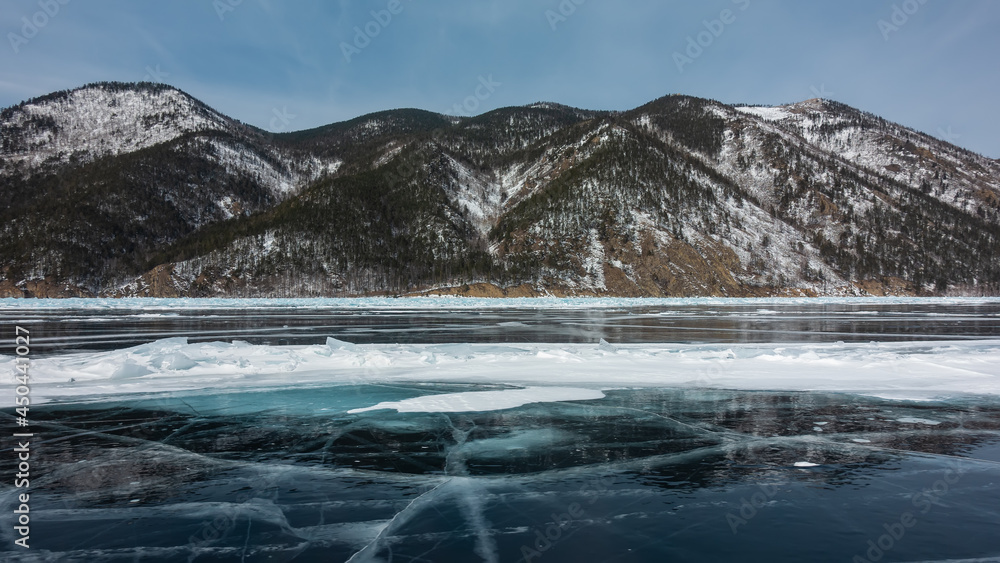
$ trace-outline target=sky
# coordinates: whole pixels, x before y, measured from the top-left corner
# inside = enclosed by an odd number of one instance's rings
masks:
[[[46,93],[98,81],[156,81],[174,85],[229,116],[274,132],[306,129],[381,110],[408,107],[458,115],[475,115],[500,107],[551,101],[588,109],[627,110],[668,94],[681,93],[732,103],[776,105],[818,97],[831,98],[995,158],[1000,157],[1000,95],[1000,2],[993,0],[689,0],[287,0],[174,0],[161,2],[128,0],[0,0],[0,108]]]

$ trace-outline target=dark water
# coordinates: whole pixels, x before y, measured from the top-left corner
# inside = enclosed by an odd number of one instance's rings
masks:
[[[199,392],[32,406],[31,550],[14,546],[15,466],[12,437],[4,442],[0,471],[7,477],[0,487],[0,561],[386,562],[937,561],[1000,561],[1000,402],[988,397],[914,403],[841,394],[662,389],[613,389],[601,400],[537,404],[501,411],[474,413],[399,413],[383,410],[348,415],[350,409],[429,394],[491,389],[487,386],[427,382],[230,393]],[[1000,324],[1000,305],[825,305],[813,307],[750,304],[625,310],[413,311],[179,311],[172,317],[139,317],[132,312],[4,311],[5,319],[31,323],[45,353],[119,348],[168,336],[278,344],[313,344],[331,335],[355,342],[666,342],[867,341],[996,338]],[[13,430],[13,409],[5,408],[0,415]]]

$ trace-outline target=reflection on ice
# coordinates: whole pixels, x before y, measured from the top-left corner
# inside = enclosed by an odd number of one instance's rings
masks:
[[[849,561],[904,510],[916,514],[922,528],[894,547],[894,560],[967,559],[1000,554],[992,529],[1000,516],[1000,492],[995,486],[1000,460],[1000,409],[992,401],[904,402],[841,394],[660,389],[606,390],[603,398],[528,404],[509,409],[459,413],[374,411],[350,414],[351,405],[426,396],[499,390],[486,385],[424,384],[344,386],[238,394],[149,397],[144,403],[125,401],[50,404],[39,408],[38,421],[47,439],[38,444],[36,523],[32,530],[55,560],[119,561],[252,560],[291,561],[519,561],[532,554],[531,561],[692,560],[692,553],[711,560],[735,560],[749,553],[769,553],[769,560]],[[934,485],[946,476],[961,475],[945,491]],[[788,545],[795,557],[782,557],[774,545]],[[299,402],[328,406],[306,412]],[[2,471],[13,470],[5,456]]]
[[[602,301],[591,311],[562,300],[517,303],[515,311],[467,309],[473,302],[375,300],[370,303],[85,302],[92,310],[69,312],[2,301],[0,310],[31,317],[44,335],[32,360],[31,553],[11,550],[12,511],[0,511],[0,561],[134,562],[549,561],[974,561],[1000,558],[995,526],[1000,519],[1000,348],[997,300],[768,301]],[[0,502],[10,507],[18,490],[0,484]],[[0,472],[15,474],[15,456],[0,456]],[[140,304],[156,317],[122,314]],[[13,426],[13,408],[0,413]]]
[[[527,300],[429,299],[320,300],[47,300],[0,299],[0,316],[32,327],[33,353],[38,357],[62,354],[74,350],[112,350],[172,337],[188,337],[192,343],[242,340],[265,345],[317,345],[332,337],[362,344],[523,343],[588,344],[606,340],[614,347],[620,344],[693,343],[851,342],[938,341],[995,338],[1000,334],[1000,299],[784,299],[721,299],[531,299]]]

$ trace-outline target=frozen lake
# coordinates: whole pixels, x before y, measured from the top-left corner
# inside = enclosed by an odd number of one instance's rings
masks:
[[[891,561],[1000,561],[1000,300],[517,300],[388,299],[360,301],[0,300],[2,326],[31,329],[31,550],[13,546],[15,453],[9,440],[2,458],[2,561],[387,561],[402,562]],[[8,348],[2,358],[13,398],[15,364]],[[12,398],[0,414],[16,429]]]
[[[35,341],[37,354],[62,353],[75,349],[114,349],[172,337],[187,337],[191,342],[240,340],[263,344],[322,344],[330,336],[355,343],[596,343],[602,338],[613,343],[697,343],[846,342],[938,340],[1000,337],[1000,299],[464,299],[426,298],[422,299],[232,300],[139,299],[121,300],[0,300],[2,318],[38,326],[41,334]]]

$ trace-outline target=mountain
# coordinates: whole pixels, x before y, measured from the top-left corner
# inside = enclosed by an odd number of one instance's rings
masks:
[[[226,117],[177,89],[157,84],[100,83],[31,100],[0,111],[0,225],[0,295],[288,296],[435,293],[482,295],[758,296],[778,295],[998,294],[1000,283],[1000,163],[836,102],[818,99],[779,107],[734,106],[675,94],[626,112],[588,111],[550,103],[502,109],[463,119],[413,109],[385,111],[306,131],[273,135]]]
[[[104,83],[34,99],[0,111],[0,180],[2,231],[0,246],[1,292],[17,294],[10,284],[16,282],[33,293],[53,292],[55,285],[70,293],[98,293],[127,282],[144,270],[149,257],[159,249],[212,223],[267,210],[294,193],[299,187],[335,170],[340,163],[309,157],[275,144],[268,134],[225,117],[176,89],[154,84],[125,85]]]

